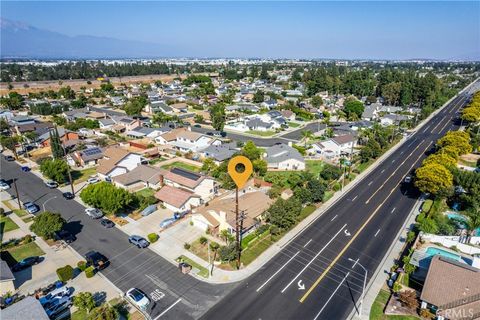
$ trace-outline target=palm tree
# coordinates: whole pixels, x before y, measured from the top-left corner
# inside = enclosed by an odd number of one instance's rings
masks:
[[[340,121],[340,119],[346,120],[347,117],[345,112],[341,110],[337,110],[336,114],[337,118],[337,121]]]
[[[311,130],[303,130],[301,133],[302,137],[302,141],[303,139],[305,143],[305,147],[306,147],[307,141],[308,140],[313,137],[313,134]]]
[[[480,228],[480,208],[479,206],[475,204],[467,213],[466,230],[467,228],[467,243],[470,243],[471,239],[475,234],[476,230]]]

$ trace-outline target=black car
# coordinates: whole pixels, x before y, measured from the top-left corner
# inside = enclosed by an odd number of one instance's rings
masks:
[[[20,261],[12,267],[12,271],[17,272],[15,271],[20,271],[29,267],[37,264],[41,262],[42,261],[41,257],[37,256],[31,256]]]
[[[109,265],[109,262],[107,258],[98,252],[94,251],[90,251],[85,255],[85,259],[87,263],[87,267],[92,266],[97,270],[101,270],[105,268]]]
[[[102,219],[100,222],[103,227],[107,228],[111,228],[115,226],[115,223],[108,219]]]
[[[4,157],[6,161],[15,161],[15,158],[12,156],[8,155]]]
[[[55,239],[58,240],[62,240],[66,242],[67,243],[71,243],[76,240],[76,238],[73,234],[66,230],[61,230],[55,233]]]
[[[74,198],[76,196],[73,193],[69,192],[65,192],[62,194],[65,199],[69,200]]]

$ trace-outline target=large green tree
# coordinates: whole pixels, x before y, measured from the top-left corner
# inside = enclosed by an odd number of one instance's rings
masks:
[[[40,169],[41,173],[49,179],[57,182],[58,183],[63,183],[68,179],[69,166],[65,160],[61,159],[44,159],[40,165]]]
[[[422,192],[436,194],[447,191],[453,187],[453,176],[451,172],[442,165],[437,163],[428,163],[417,169],[415,173],[416,173],[415,186]]]
[[[362,102],[358,100],[347,100],[344,104],[344,111],[346,114],[348,119],[352,120],[356,119],[360,119],[364,111],[364,106]]]
[[[223,131],[223,130],[226,120],[225,106],[224,106],[220,104],[216,104],[210,108],[210,116],[213,128],[218,131]]]
[[[83,311],[90,313],[91,310],[95,308],[96,304],[92,294],[91,292],[79,292],[78,294],[73,297],[73,302],[74,306]]]
[[[66,222],[64,218],[58,213],[54,213],[46,211],[41,213],[34,218],[33,222],[30,226],[30,230],[39,236],[45,239],[51,239],[54,237],[55,233],[61,230]]]
[[[81,199],[87,204],[94,207],[101,209],[109,213],[117,213],[121,210],[124,209],[134,201],[132,194],[125,190],[117,187],[110,183],[104,182],[99,183],[90,185],[82,190],[80,194]]]

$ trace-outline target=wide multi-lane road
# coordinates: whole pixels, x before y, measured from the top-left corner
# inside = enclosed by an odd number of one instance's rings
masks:
[[[418,196],[413,189],[403,184],[404,177],[420,164],[434,145],[435,141],[448,131],[457,129],[459,125],[458,113],[469,97],[469,93],[463,93],[457,97],[445,108],[435,116],[369,174],[358,184],[349,191],[319,218],[282,249],[267,265],[236,288],[202,318],[207,319],[346,319],[354,308],[358,308],[366,272],[362,268],[368,270],[367,282],[387,252],[412,209]]]
[[[149,249],[139,249],[128,243],[128,236],[117,228],[106,229],[101,226],[99,221],[90,219],[84,212],[85,207],[73,200],[65,200],[59,190],[53,190],[46,187],[41,179],[30,172],[22,172],[19,165],[14,162],[6,162],[2,156],[0,162],[1,178],[11,181],[16,178],[21,201],[33,201],[47,211],[59,212],[67,221],[65,228],[75,234],[77,238],[71,245],[81,256],[91,250],[99,251],[109,259],[111,264],[101,273],[124,293],[131,287],[139,288],[147,294],[153,302],[147,312],[153,319],[193,319],[198,318],[223,296],[234,285],[211,285],[197,280],[191,276],[182,274],[171,262],[167,261]],[[14,193],[13,187],[9,191],[10,195]]]

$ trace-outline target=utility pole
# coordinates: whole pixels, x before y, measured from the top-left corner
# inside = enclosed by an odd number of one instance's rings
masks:
[[[64,144],[60,144],[64,152],[64,154],[65,162],[67,163],[69,183],[70,183],[71,189],[72,194],[75,195],[74,186],[73,187],[73,182],[71,174],[70,165],[68,164],[66,148],[62,145]]]
[[[16,194],[18,206],[19,209],[21,209],[21,206],[19,194],[16,182],[17,179],[15,177],[13,180],[14,187]]]
[[[236,187],[236,204],[235,208],[236,226],[236,240],[237,260],[237,269],[240,269],[241,248],[240,239],[241,226],[240,226],[238,198],[238,187]]]

